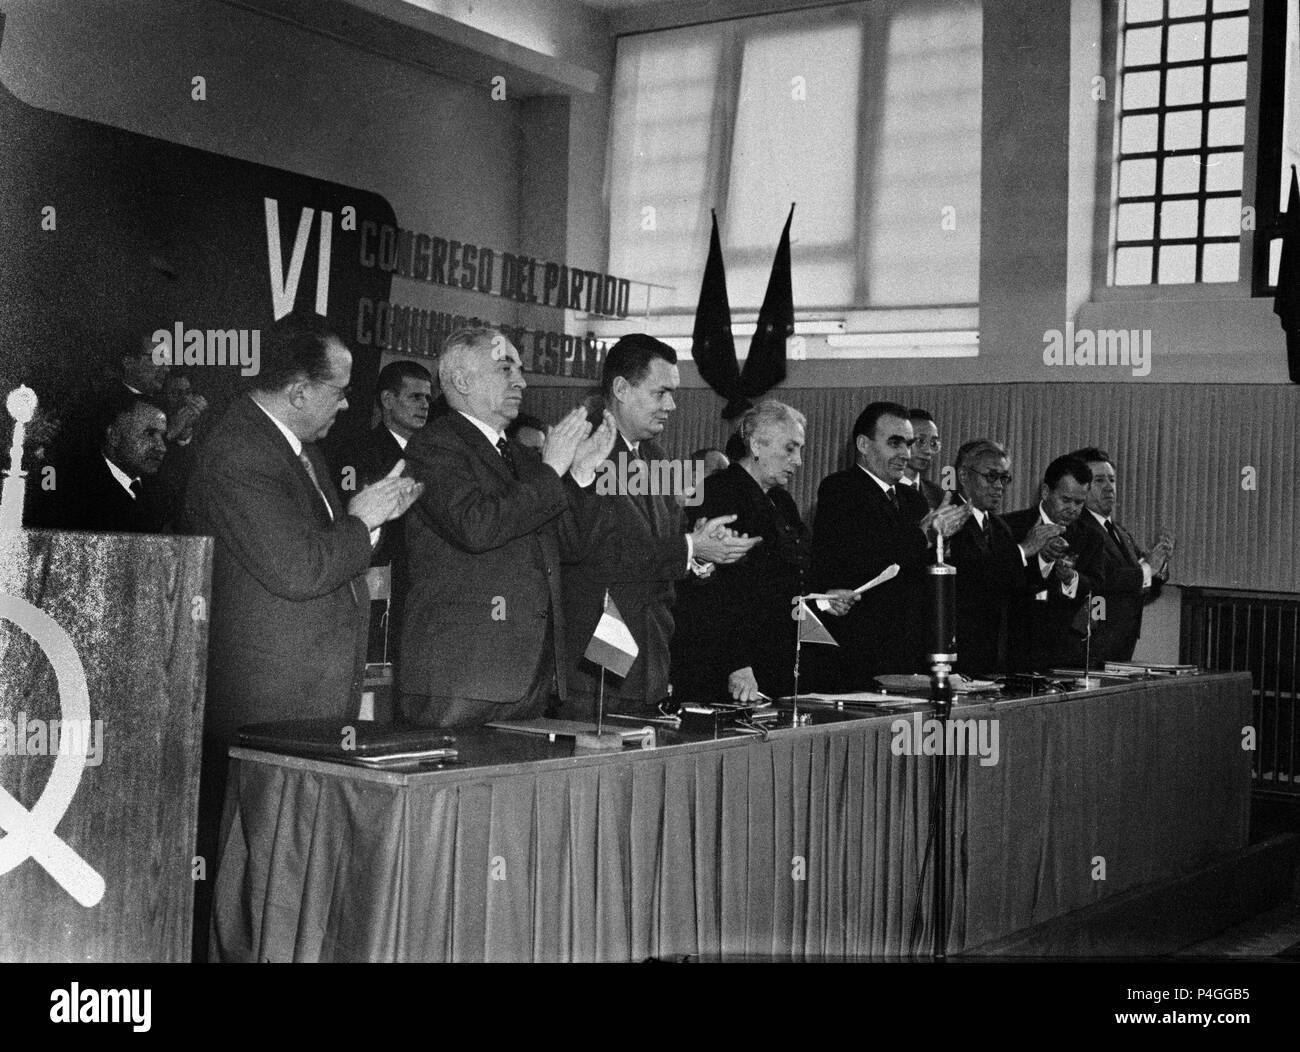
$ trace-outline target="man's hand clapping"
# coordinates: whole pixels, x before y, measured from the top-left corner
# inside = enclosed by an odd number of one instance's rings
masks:
[[[617,425],[611,413],[605,410],[600,426],[595,428],[577,447],[570,469],[570,473],[578,484],[585,487],[591,482],[598,467],[609,458],[617,435]]]
[[[1039,522],[1032,527],[1020,545],[1027,556],[1041,555],[1045,560],[1052,561],[1060,557],[1069,546],[1063,537],[1064,527],[1058,524],[1051,524]]]
[[[959,531],[971,512],[969,504],[955,506],[951,504],[952,492],[947,490],[939,507],[928,513],[918,524],[924,532],[933,529],[947,538]]]
[[[582,443],[589,437],[591,427],[586,418],[586,411],[579,407],[573,410],[568,414],[547,433],[542,450],[542,461],[548,465],[561,477],[568,472]]]
[[[720,564],[735,563],[762,541],[761,537],[750,538],[746,535],[738,535],[726,527],[738,517],[734,514],[718,517],[712,520],[698,519],[691,535],[693,557],[699,561]]]
[[[348,514],[360,518],[369,530],[375,530],[383,524],[404,514],[424,490],[423,484],[407,477],[388,477],[365,487],[352,498],[348,505]]]

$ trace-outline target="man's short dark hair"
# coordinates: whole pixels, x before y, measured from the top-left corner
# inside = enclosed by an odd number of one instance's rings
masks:
[[[1091,484],[1092,478],[1092,473],[1086,462],[1073,454],[1065,454],[1054,459],[1048,466],[1044,476],[1043,482],[1050,490],[1055,490],[1059,482],[1065,475],[1069,474],[1079,483],[1086,486]]]
[[[908,411],[907,418],[911,421],[924,421],[934,423],[934,417],[926,410],[922,408],[913,408]]]
[[[977,458],[988,455],[1000,458],[1009,458],[1009,454],[1005,446],[987,438],[976,438],[963,443],[957,452],[954,467],[959,470],[973,463]]]
[[[728,458],[733,461],[738,461],[742,459],[746,456],[747,451],[745,443],[739,431],[737,431],[728,438],[723,451]]]
[[[874,437],[875,429],[879,419],[884,416],[892,416],[905,420],[909,419],[909,410],[904,406],[895,402],[881,401],[871,403],[861,412],[855,422],[852,434],[854,441],[861,435],[870,439]]]
[[[1091,463],[1102,462],[1113,465],[1113,461],[1109,455],[1104,451],[1096,447],[1085,447],[1070,454],[1087,463]]]
[[[535,430],[544,435],[546,434],[546,425],[537,417],[521,411],[508,426],[505,433],[510,439],[516,439],[520,430],[524,428]]]
[[[342,343],[323,318],[312,313],[296,312],[285,317],[262,333],[261,370],[253,384],[254,389],[263,392],[277,392],[296,381],[304,379],[315,382],[328,381],[332,373],[326,347],[332,342]]]
[[[400,394],[404,381],[408,378],[418,381],[426,381],[432,384],[433,377],[426,367],[418,363],[405,360],[400,360],[389,363],[382,368],[377,379],[376,388],[376,403],[380,401],[383,392],[389,391],[396,395]]]
[[[659,358],[673,365],[677,365],[677,355],[671,346],[644,333],[633,333],[621,337],[608,352],[603,365],[601,387],[606,402],[613,403],[613,381],[621,376],[632,385],[640,383],[650,370],[652,361]]]

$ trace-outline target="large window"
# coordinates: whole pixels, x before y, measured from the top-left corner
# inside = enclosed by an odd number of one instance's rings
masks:
[[[650,302],[654,313],[681,314],[694,311],[707,250],[711,206],[718,211],[733,309],[754,312],[761,303],[776,243],[791,202],[797,203],[791,237],[795,304],[802,314],[872,308],[971,305],[978,300],[982,13],[977,2],[956,6],[946,0],[882,0],[796,13],[735,20],[619,39],[610,144],[610,270],[661,286]]]
[[[1121,6],[1120,53],[1121,84],[1113,242],[1113,284],[1118,285],[1166,285],[1235,282],[1239,279],[1248,46],[1248,0],[1129,0]]]

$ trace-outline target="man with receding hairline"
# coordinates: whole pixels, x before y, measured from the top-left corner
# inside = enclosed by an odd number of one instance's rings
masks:
[[[834,654],[817,658],[831,668],[828,685],[845,691],[866,689],[875,674],[919,671],[924,667],[923,640],[930,615],[924,605],[924,565],[933,559],[933,532],[951,536],[965,521],[970,509],[952,505],[949,493],[937,509],[930,509],[922,496],[900,482],[915,441],[908,410],[895,402],[871,402],[854,422],[855,465],[822,480],[813,530],[813,581],[817,591],[861,586],[895,563],[901,569],[896,577],[868,591],[844,618],[828,625],[841,645]]]
[[[412,722],[447,727],[479,725],[499,719],[528,719],[544,715],[554,695],[567,695],[564,654],[565,623],[560,594],[560,552],[577,544],[575,518],[615,437],[611,419],[594,430],[579,407],[550,429],[538,457],[530,456],[504,433],[518,414],[526,385],[517,348],[497,329],[462,329],[448,336],[439,359],[439,379],[450,410],[417,433],[405,449],[408,473],[428,486],[408,518],[406,537],[410,580],[398,671],[401,711]]]
[[[414,480],[393,477],[363,488],[344,507],[317,446],[347,403],[352,354],[316,315],[293,314],[264,333],[262,369],[248,394],[236,399],[204,440],[184,494],[188,532],[215,537],[203,772],[200,807],[200,850],[213,868],[226,771],[226,752],[241,724],[297,718],[355,716],[359,707],[364,660],[366,597],[364,578],[381,525],[403,514],[421,490]],[[213,885],[211,870],[199,896]]]

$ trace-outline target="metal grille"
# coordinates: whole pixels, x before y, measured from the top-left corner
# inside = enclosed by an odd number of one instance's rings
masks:
[[[1246,670],[1252,674],[1256,749],[1253,755],[1252,778],[1255,792],[1300,796],[1300,771],[1297,767],[1296,699],[1300,683],[1297,654],[1300,649],[1300,595],[1188,588],[1183,593],[1180,660],[1216,670]]]

